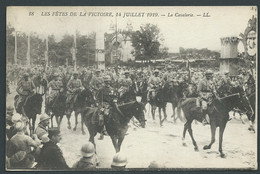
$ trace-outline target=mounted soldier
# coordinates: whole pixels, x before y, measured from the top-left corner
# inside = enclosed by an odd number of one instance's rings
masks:
[[[118,89],[119,94],[119,98],[121,98],[125,93],[129,92],[131,87],[132,87],[133,83],[131,77],[130,79],[130,75],[129,71],[125,71],[124,74],[125,75],[118,80],[119,86],[119,91]]]
[[[29,78],[29,74],[28,73],[24,73],[23,78],[19,81],[18,86],[16,90],[19,95],[16,107],[16,110],[21,110],[22,108],[25,104],[29,96],[32,96],[30,95],[34,94],[35,85],[34,84]]]
[[[105,130],[104,123],[104,117],[108,117],[110,113],[110,109],[116,104],[114,102],[115,98],[114,91],[112,87],[111,86],[111,80],[110,76],[105,76],[104,79],[104,85],[97,93],[96,97],[98,108],[101,112],[101,114],[98,114],[98,125],[102,127],[102,130],[100,134],[100,138],[98,139],[102,140],[104,137]],[[94,117],[92,120],[92,121],[94,125]]]
[[[232,92],[230,91],[233,85],[231,79],[229,75],[229,72],[227,71],[224,72],[224,76],[221,80],[219,85],[221,89],[222,88],[223,91],[222,92],[224,96],[226,96],[230,94]]]
[[[76,71],[74,71],[73,76],[73,78],[69,80],[68,84],[67,85],[67,98],[66,102],[67,106],[67,111],[65,112],[70,114],[73,109],[73,105],[75,102],[78,96],[78,94],[83,88],[82,84],[80,79],[78,79],[78,72]]]
[[[61,91],[62,93],[64,89],[63,86],[62,82],[59,79],[59,75],[58,73],[54,73],[53,77],[55,78],[49,83],[47,88],[48,88],[49,95],[48,96],[46,99],[46,108],[51,108],[54,102],[54,99],[58,96]]]
[[[147,100],[148,102],[151,100],[151,96],[153,98],[155,97],[157,92],[159,88],[161,88],[163,84],[163,80],[158,76],[159,74],[159,70],[156,69],[153,74],[155,74],[149,78],[148,83],[148,89]]]
[[[89,85],[90,85],[90,88],[95,97],[96,97],[97,93],[104,85],[104,81],[100,74],[101,73],[100,70],[96,70],[95,74],[92,78]]]
[[[215,91],[214,84],[213,86],[212,76],[213,72],[209,70],[207,70],[205,74],[205,78],[202,79],[199,83],[197,88],[199,96],[196,103],[198,108],[200,108],[203,113],[203,116],[204,118],[202,122],[204,125],[208,124],[208,121],[206,120],[206,116],[208,109],[208,105],[211,105],[212,103],[213,98],[213,94]]]
[[[114,105],[114,101],[115,97],[113,88],[111,86],[111,80],[110,76],[106,76],[104,79],[104,86],[98,91],[96,96],[98,108],[102,110],[105,116],[108,116],[109,114],[110,108]],[[104,123],[100,123],[101,126]],[[102,121],[103,121],[102,117],[101,120]]]

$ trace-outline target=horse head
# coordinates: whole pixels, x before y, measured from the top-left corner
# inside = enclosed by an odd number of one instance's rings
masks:
[[[142,128],[145,128],[145,121],[146,123],[144,111],[145,107],[143,103],[135,101],[133,107],[134,105],[133,110],[134,117],[140,122]]]
[[[94,97],[91,91],[87,88],[86,88],[80,92],[80,95],[84,101],[81,102],[87,103],[90,107],[90,105],[95,103]]]
[[[251,120],[252,120],[252,119],[254,112],[251,106],[248,98],[245,93],[239,93],[239,96],[240,100],[239,98],[238,108],[247,115],[248,119]]]

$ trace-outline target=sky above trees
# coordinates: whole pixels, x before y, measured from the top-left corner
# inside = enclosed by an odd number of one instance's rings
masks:
[[[48,35],[55,35],[55,38],[61,40],[64,34],[73,34],[76,30],[83,35],[87,35],[93,32],[108,32],[111,24],[117,22],[119,29],[126,29],[127,22],[131,22],[133,26],[133,30],[138,30],[142,24],[151,23],[156,25],[159,27],[164,39],[164,46],[168,47],[170,52],[179,52],[179,47],[190,48],[198,48],[196,49],[207,48],[213,50],[220,50],[221,46],[220,41],[220,37],[231,36],[237,36],[244,31],[247,26],[248,20],[257,12],[250,7],[7,7],[7,23],[10,23],[17,31],[28,32],[37,32],[40,38],[44,38]],[[144,15],[144,17],[123,17],[125,12],[144,13],[157,13],[160,15],[165,15],[167,16],[153,17],[148,17]],[[113,17],[107,17],[79,16],[79,13],[98,12],[103,12],[101,11],[112,12],[114,15]],[[42,12],[48,12],[52,13],[57,11],[68,12],[76,12],[78,16],[42,16]],[[166,17],[170,14],[176,15],[176,13],[181,14],[185,14],[203,15],[203,13],[208,13],[211,17],[204,18],[202,17]],[[116,12],[122,14],[121,16],[115,17]],[[34,16],[27,15],[32,11],[34,12]],[[239,46],[239,50],[244,47]]]

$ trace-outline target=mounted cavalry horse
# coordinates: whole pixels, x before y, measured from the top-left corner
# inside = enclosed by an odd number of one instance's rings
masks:
[[[181,109],[179,105],[180,101],[184,96],[183,94],[187,91],[187,89],[189,86],[185,83],[184,82],[178,83],[176,80],[172,79],[171,80],[166,82],[165,85],[165,90],[166,94],[165,97],[166,101],[172,104],[172,108],[173,114],[172,116],[175,123],[178,118],[182,121],[183,121],[182,117],[181,116]],[[177,107],[177,113],[176,115],[175,110]]]
[[[78,122],[78,115],[81,114],[81,128],[82,134],[86,134],[84,130],[83,123],[83,112],[86,107],[91,107],[91,105],[95,105],[95,102],[94,97],[91,91],[87,88],[81,91],[78,91],[78,93],[75,102],[73,104],[73,110],[75,113],[75,128],[74,126],[73,130],[76,131]],[[68,121],[68,129],[71,129],[71,124],[70,120],[72,111],[70,113],[66,113],[66,114]]]
[[[237,107],[246,113],[249,117],[251,120],[252,116],[251,118],[253,112],[248,100],[246,96],[242,94],[237,93],[221,98],[219,98],[214,95],[213,94],[213,99],[212,104],[208,106],[208,113],[210,121],[211,133],[211,141],[209,145],[205,145],[203,149],[206,150],[206,149],[210,149],[212,145],[215,141],[215,136],[216,128],[219,127],[219,148],[220,156],[225,158],[225,154],[223,152],[222,147],[223,135],[226,125],[229,120],[229,112],[235,107]],[[196,98],[188,98],[182,102],[181,106],[187,121],[186,122],[184,126],[183,135],[183,145],[187,144],[184,142],[187,129],[191,137],[194,147],[195,151],[198,151],[198,147],[196,142],[193,136],[191,125],[194,119],[199,120],[197,121],[202,122],[203,117],[202,113],[200,109],[196,107]]]
[[[160,125],[161,126],[163,126],[163,122],[167,119],[166,108],[167,103],[166,98],[167,94],[166,89],[165,87],[162,87],[155,89],[155,96],[151,98],[149,102],[151,105],[151,111],[153,119],[154,121],[155,119],[155,111],[158,106],[159,113]],[[162,120],[161,111],[162,109],[163,111],[164,117]]]
[[[18,113],[24,116],[28,117],[29,121],[29,127],[31,136],[34,130],[35,130],[35,126],[36,116],[37,114],[41,114],[42,103],[43,101],[43,97],[41,97],[45,94],[34,93],[27,97],[27,98],[21,106],[21,107],[18,108],[18,101],[19,95],[16,95],[14,99],[14,105],[17,113]],[[31,121],[32,119],[32,123],[31,125]]]
[[[60,125],[64,115],[65,115],[66,107],[66,94],[67,88],[66,86],[69,80],[69,79],[65,74],[61,74],[61,79],[63,90],[62,92],[59,91],[57,96],[53,99],[53,101],[49,106],[46,102],[45,107],[46,105],[45,111],[49,116],[50,114],[51,120],[51,124],[53,128],[53,118],[55,115],[56,122],[58,127],[60,127]]]
[[[108,133],[112,140],[112,142],[116,152],[119,152],[126,133],[128,129],[128,124],[131,118],[134,117],[140,122],[142,127],[145,128],[144,106],[141,102],[133,101],[119,106],[116,105],[112,106],[111,110],[109,115],[104,115],[104,124],[106,128],[107,133]],[[103,129],[103,125],[100,125],[98,119],[98,114],[105,114],[101,112],[97,108],[89,107],[88,107],[84,109],[83,114],[83,120],[88,129],[90,136],[89,141],[95,144],[94,139],[94,138],[97,134],[97,132],[101,133]]]

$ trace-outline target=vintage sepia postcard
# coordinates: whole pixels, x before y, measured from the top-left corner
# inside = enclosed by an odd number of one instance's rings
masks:
[[[59,170],[67,171],[110,170],[206,170],[211,169],[258,170],[257,141],[257,105],[258,53],[257,49],[258,23],[257,6],[7,6],[6,18],[6,171],[34,171]]]

